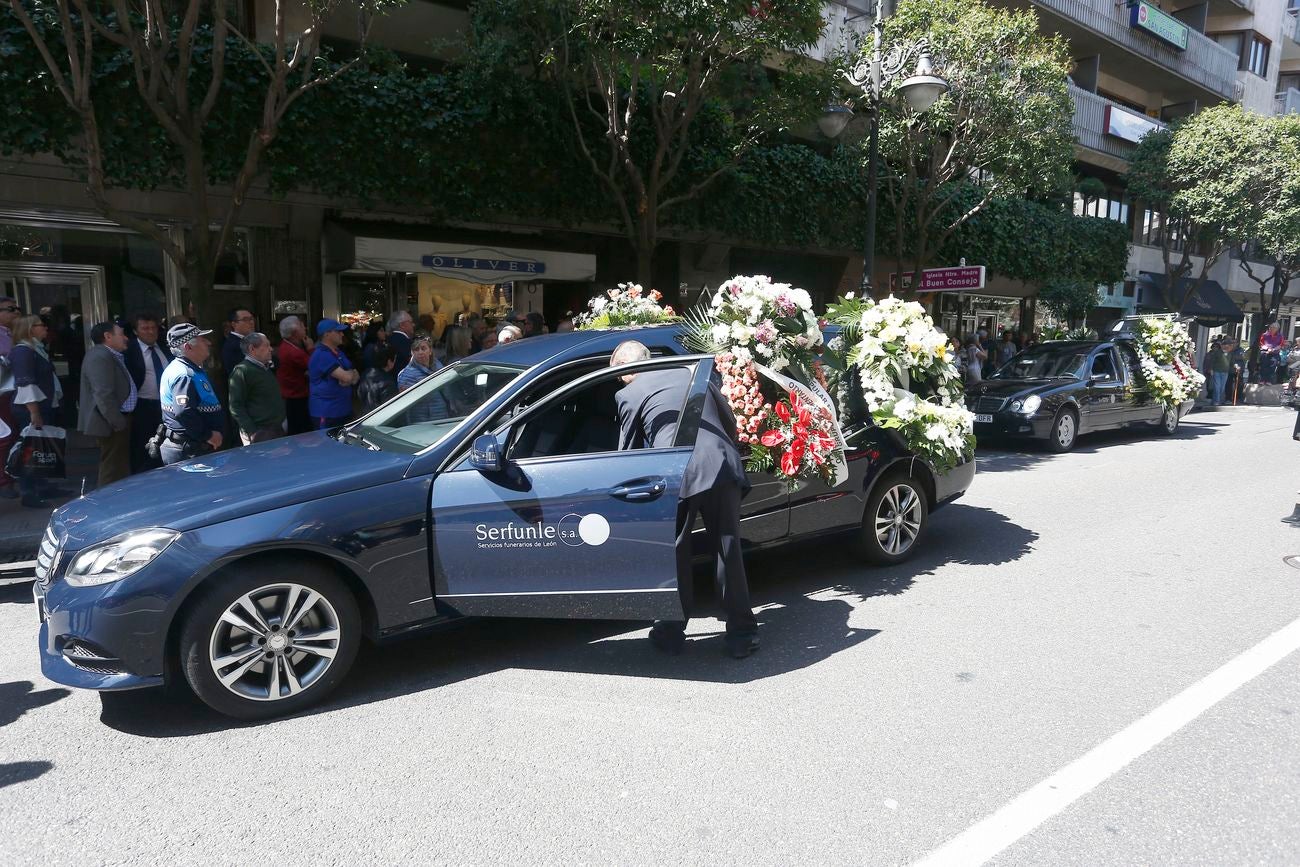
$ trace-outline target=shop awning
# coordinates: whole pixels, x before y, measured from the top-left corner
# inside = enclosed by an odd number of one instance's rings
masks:
[[[327,233],[327,268],[332,271],[355,270],[387,272],[432,273],[454,279],[486,285],[515,281],[592,281],[596,274],[596,256],[589,254],[558,251],[448,243],[360,236],[344,231]]]
[[[1187,296],[1180,311],[1181,315],[1194,317],[1198,323],[1208,326],[1222,325],[1227,322],[1241,322],[1245,318],[1239,307],[1217,281],[1206,279],[1197,289]],[[1157,293],[1162,293],[1167,283],[1167,275],[1151,272],[1141,272],[1137,282]],[[1176,298],[1186,295],[1190,286],[1196,283],[1195,278],[1179,278],[1175,291],[1171,294]]]

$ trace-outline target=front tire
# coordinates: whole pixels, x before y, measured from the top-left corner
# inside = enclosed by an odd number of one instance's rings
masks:
[[[260,569],[235,572],[207,590],[186,618],[179,639],[179,658],[187,683],[203,702],[220,713],[246,721],[292,714],[320,701],[341,682],[355,658],[360,640],[361,618],[354,596],[343,581],[321,567],[297,566],[288,580],[278,580]]]
[[[895,565],[906,561],[913,554],[928,522],[928,502],[921,484],[915,478],[896,473],[883,478],[876,484],[866,506],[857,546],[863,559],[873,565]]]
[[[1078,434],[1078,415],[1071,409],[1065,408],[1060,410],[1054,419],[1049,434],[1047,442],[1049,450],[1055,453],[1064,453],[1070,451],[1076,443]]]

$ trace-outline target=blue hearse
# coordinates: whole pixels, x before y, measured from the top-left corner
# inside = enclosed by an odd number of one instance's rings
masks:
[[[680,617],[674,554],[680,476],[690,453],[712,358],[685,354],[677,325],[544,336],[511,343],[452,364],[358,421],[344,427],[212,454],[125,480],[79,499],[54,512],[41,546],[34,589],[39,615],[42,670],[52,681],[101,691],[147,687],[184,680],[212,709],[239,718],[259,718],[291,713],[322,699],[347,673],[362,637],[388,639],[466,616],[639,619]],[[815,483],[794,487],[759,473],[742,507],[745,542],[749,551],[828,533],[853,534],[870,563],[899,563],[913,552],[932,510],[962,494],[974,478],[973,461],[939,475],[878,427],[848,426],[850,480],[834,489]],[[614,396],[621,384],[607,362],[616,344],[631,337],[643,341],[656,356],[636,368],[686,367],[694,374],[673,448],[619,452]]]

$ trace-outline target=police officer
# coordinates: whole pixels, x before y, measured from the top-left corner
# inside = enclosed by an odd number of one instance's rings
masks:
[[[202,330],[193,324],[183,323],[171,327],[167,333],[167,341],[175,356],[164,371],[159,390],[166,435],[160,446],[161,461],[167,465],[220,448],[225,417],[220,401],[203,367],[211,352],[210,343],[204,338],[212,331]]]

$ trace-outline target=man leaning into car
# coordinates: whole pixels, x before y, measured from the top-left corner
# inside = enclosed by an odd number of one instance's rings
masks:
[[[680,494],[684,514],[676,542],[678,580],[684,618],[689,618],[692,606],[692,532],[697,514],[703,518],[709,553],[714,560],[717,591],[726,622],[726,647],[731,656],[742,659],[758,649],[757,622],[752,611],[741,549],[740,510],[742,496],[750,487],[735,439],[736,423],[733,413],[717,385],[710,382],[693,451],[682,478]],[[625,386],[616,394],[620,432],[620,450],[671,447],[676,437],[677,421],[693,380],[687,368],[679,368],[622,376]],[[656,648],[675,655],[684,648],[686,620],[655,622],[649,636]],[[648,360],[652,357],[646,345],[630,340],[619,344],[611,356],[611,367]]]

